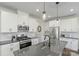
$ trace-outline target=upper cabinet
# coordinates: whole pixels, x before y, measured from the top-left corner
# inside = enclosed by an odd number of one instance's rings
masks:
[[[0,32],[17,32],[18,30],[17,29],[18,25],[22,25],[23,26],[24,25],[29,27],[29,31],[32,32],[30,31],[35,32],[37,31],[37,27],[39,24],[38,20],[37,22],[38,19],[36,18],[32,18],[34,17],[28,16],[30,15],[25,12],[19,11],[16,12],[18,13],[9,11],[1,10],[0,13]]]
[[[18,12],[18,25],[24,25],[29,26],[29,31],[32,32],[36,32],[37,31],[37,27],[39,23],[36,21],[39,20],[30,16],[28,16],[30,15],[25,12],[19,11]]]
[[[24,12],[20,11],[17,11],[18,19],[17,18],[18,22],[18,25],[28,25],[29,23],[28,24],[29,18],[28,20],[29,16],[29,15]]]
[[[61,31],[74,32],[78,32],[78,26],[79,22],[78,24],[78,18],[70,18],[68,19],[62,19],[60,23],[60,29]]]
[[[55,27],[59,26],[59,22],[58,24],[57,20],[52,20],[54,21],[49,21],[49,27]]]
[[[0,18],[1,22],[1,32],[17,32],[17,14],[12,12],[5,11],[1,10],[1,20]]]
[[[37,32],[37,28],[39,24],[36,20],[37,20],[37,19],[30,17],[28,21],[30,29],[29,28],[30,33],[32,31],[33,32]]]
[[[55,20],[49,22],[49,27],[53,27],[60,26],[60,31],[71,32],[78,32],[79,30],[78,31],[79,27],[78,25],[79,25],[78,21],[79,23],[78,17],[74,17],[76,18],[70,18],[64,19],[60,19],[60,21],[58,22]]]

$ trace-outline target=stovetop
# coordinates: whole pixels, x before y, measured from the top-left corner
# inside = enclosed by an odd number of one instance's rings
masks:
[[[23,36],[15,38],[19,41],[31,39],[31,38],[26,36]]]

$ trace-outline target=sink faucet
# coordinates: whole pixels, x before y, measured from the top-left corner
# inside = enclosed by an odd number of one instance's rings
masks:
[[[50,40],[50,36],[49,35],[45,35],[44,40],[48,39],[49,40],[48,47],[50,48],[51,45]]]

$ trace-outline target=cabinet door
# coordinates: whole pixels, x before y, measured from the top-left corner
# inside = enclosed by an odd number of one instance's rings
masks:
[[[10,48],[11,48],[13,52],[20,49],[19,44],[19,42],[14,42],[16,43],[12,43],[10,44]]]
[[[72,45],[71,49],[75,51],[78,51],[78,40],[74,39],[76,40],[72,40],[71,46]]]
[[[60,30],[63,31],[74,32],[78,31],[78,19],[76,18],[70,18],[72,19],[68,18],[70,19],[64,19],[60,21]]]
[[[71,45],[72,41],[73,40],[66,38],[62,38],[59,40],[64,41],[68,42],[67,43],[65,47],[66,48],[71,49],[72,47],[72,43]]]
[[[63,38],[65,39],[61,38],[61,41],[66,41],[67,42],[66,47],[66,48],[76,51],[78,51],[78,40],[76,39],[67,39]]]
[[[5,44],[7,45],[2,45],[1,48],[1,55],[4,56],[13,56],[13,53],[10,48],[10,44]]]
[[[67,39],[67,43],[66,48],[71,49],[72,47],[72,40],[71,39]]]
[[[29,22],[28,16],[29,15],[24,12],[20,11],[18,11],[18,24],[23,25],[28,25],[28,20]]]
[[[68,42],[66,46],[66,48],[76,51],[78,51],[78,40],[74,39],[70,39],[66,42]]]
[[[17,32],[17,14],[12,12],[2,11],[1,12],[1,32]]]
[[[31,39],[32,43],[32,45],[38,44],[38,42],[39,44],[38,39]]]

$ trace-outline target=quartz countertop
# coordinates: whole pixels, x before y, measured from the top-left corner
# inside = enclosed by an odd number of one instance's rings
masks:
[[[59,56],[61,52],[62,55],[62,52],[64,48],[67,43],[67,42],[62,41],[59,43],[62,43],[62,45],[60,44],[61,45],[57,44],[59,45],[59,49],[58,49],[55,47],[54,47],[56,50],[49,49],[49,47],[47,46],[42,46],[42,45],[44,42],[31,46],[24,48],[20,50],[14,51],[14,55],[17,56]],[[60,51],[60,52],[56,52],[57,50]],[[53,48],[53,47],[52,46],[52,48]],[[51,52],[51,50],[52,50],[52,51]]]
[[[16,40],[14,41],[8,40],[6,41],[0,41],[0,45],[3,45],[13,43],[18,42],[20,42]]]
[[[71,39],[75,39],[79,40],[79,38],[67,37],[60,37],[63,38]]]

